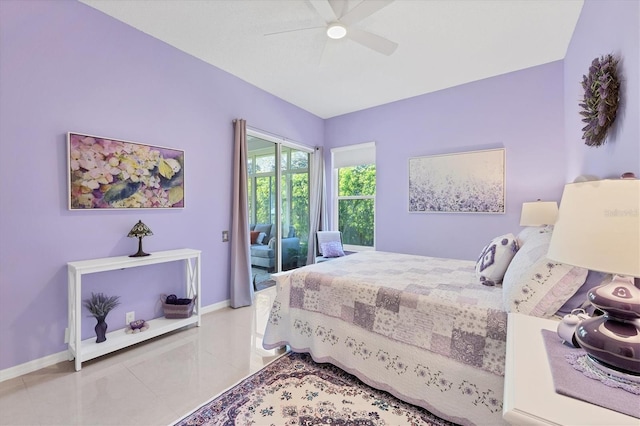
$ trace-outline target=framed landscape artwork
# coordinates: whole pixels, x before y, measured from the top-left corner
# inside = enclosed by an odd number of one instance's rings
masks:
[[[436,213],[493,213],[500,214],[505,212],[505,149],[495,149],[410,158],[409,163],[409,212]]]
[[[113,209],[184,208],[184,151],[132,142],[70,132],[67,138],[69,201],[68,206],[70,210]]]

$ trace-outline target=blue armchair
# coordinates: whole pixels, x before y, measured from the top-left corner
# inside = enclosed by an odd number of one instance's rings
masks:
[[[260,243],[251,244],[250,250],[251,262],[252,266],[262,267],[271,270],[275,267],[275,233],[276,227],[271,224],[252,224],[249,231],[264,233],[265,236]],[[296,235],[295,228],[290,225],[287,235],[283,235],[281,242],[282,262],[283,268],[287,266],[298,266],[293,263],[297,263],[300,253],[300,240]]]

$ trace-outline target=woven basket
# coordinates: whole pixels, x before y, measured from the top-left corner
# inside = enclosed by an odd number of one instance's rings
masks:
[[[160,299],[162,303],[165,318],[170,319],[177,319],[188,318],[192,316],[194,307],[197,298],[197,294],[188,305],[179,305],[167,304],[166,302],[167,294],[162,294]]]

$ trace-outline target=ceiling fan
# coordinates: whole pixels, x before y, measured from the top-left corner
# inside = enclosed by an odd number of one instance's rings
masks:
[[[395,0],[363,0],[349,10],[348,0],[307,0],[324,20],[327,25],[289,30],[265,34],[266,35],[275,35],[290,32],[324,28],[328,37],[332,39],[337,39],[348,38],[368,48],[380,53],[388,56],[394,53],[399,44],[375,34],[355,27],[354,25],[377,12],[393,2]]]

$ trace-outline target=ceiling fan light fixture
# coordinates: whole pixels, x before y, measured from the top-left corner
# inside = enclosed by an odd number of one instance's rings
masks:
[[[340,39],[346,36],[347,32],[347,30],[345,26],[340,23],[332,23],[327,27],[327,31],[326,32],[328,37],[332,39]]]

